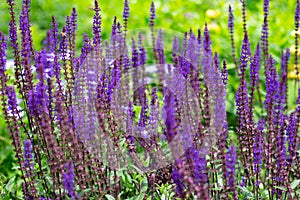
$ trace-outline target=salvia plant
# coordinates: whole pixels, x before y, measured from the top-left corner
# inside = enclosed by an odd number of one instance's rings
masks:
[[[239,84],[236,94],[236,128],[229,127],[226,115],[226,90],[229,75],[226,60],[220,61],[218,53],[213,52],[210,34],[207,26],[194,32],[192,29],[182,35],[174,34],[171,50],[167,50],[166,31],[155,28],[156,11],[154,2],[150,4],[149,28],[136,31],[128,30],[128,22],[131,14],[129,0],[124,0],[123,19],[113,18],[110,39],[104,41],[102,37],[101,10],[98,1],[94,1],[93,37],[84,34],[80,52],[76,51],[77,10],[73,8],[63,27],[59,27],[54,16],[43,47],[40,51],[34,50],[30,19],[30,0],[23,0],[20,16],[15,14],[15,0],[7,0],[10,16],[9,35],[0,34],[0,95],[3,115],[12,141],[22,181],[23,199],[212,199],[300,199],[300,153],[299,149],[300,99],[299,84],[297,80],[294,85],[288,84],[288,65],[291,60],[290,49],[283,50],[279,64],[269,52],[269,0],[264,0],[263,8],[264,12],[260,41],[251,45],[247,29],[246,2],[241,0],[243,31],[241,51],[236,51],[233,8],[229,5],[228,26],[229,38],[232,48],[232,57],[227,60],[234,63]],[[298,54],[299,38],[300,2],[297,0],[295,14],[295,56],[294,61],[297,78],[299,74],[299,61]],[[288,87],[293,87],[298,96],[294,111],[288,107]],[[12,76],[6,68],[8,43],[13,53],[14,65]],[[257,115],[255,107],[260,104],[263,112]],[[251,51],[251,46],[256,45],[255,51]]]

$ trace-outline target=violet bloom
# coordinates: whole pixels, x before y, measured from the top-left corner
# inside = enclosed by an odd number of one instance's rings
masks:
[[[34,171],[33,154],[33,149],[32,144],[30,140],[31,139],[26,139],[24,142],[24,161],[25,159],[24,166],[26,171],[26,175],[24,176],[28,177],[33,175]]]
[[[226,169],[227,169],[226,173],[226,177],[228,181],[228,185],[229,187],[233,187],[235,183],[235,179],[236,171],[235,166],[237,163],[237,158],[236,147],[231,145],[226,153]]]
[[[63,176],[63,184],[65,188],[68,193],[69,197],[72,197],[70,198],[75,199],[76,195],[75,186],[75,181],[74,166],[72,162],[67,162],[69,163],[66,163],[64,167],[65,167],[65,172],[64,170],[62,174]]]

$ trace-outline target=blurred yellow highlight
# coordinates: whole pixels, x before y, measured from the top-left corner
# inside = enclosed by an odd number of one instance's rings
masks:
[[[295,37],[296,33],[297,33],[299,37],[300,35],[300,30],[296,31],[294,29],[291,33],[291,36]]]
[[[220,33],[220,27],[217,23],[213,22],[207,25],[209,31],[217,33],[217,34]]]
[[[295,45],[292,45],[290,48],[290,52],[293,54],[295,54],[296,48],[295,50]],[[298,50],[298,56],[300,52],[299,53],[300,49],[299,47]]]
[[[288,79],[296,79],[300,80],[300,76],[299,74],[297,79],[297,75],[295,69],[294,71],[289,72],[288,75]]]
[[[217,18],[219,15],[219,11],[211,9],[208,9],[205,14],[206,14],[207,17],[212,18]]]

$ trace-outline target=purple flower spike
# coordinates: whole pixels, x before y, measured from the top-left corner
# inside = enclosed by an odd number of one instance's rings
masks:
[[[258,43],[256,50],[255,55],[252,57],[250,65],[250,76],[252,88],[253,87],[255,88],[257,83],[259,79],[259,75],[260,59],[260,46]]]
[[[226,60],[223,60],[223,68],[221,73],[223,74],[221,74],[222,80],[225,86],[227,85],[228,81],[228,71],[227,67]]]
[[[249,34],[245,33],[242,46],[240,61],[240,69],[242,74],[244,74],[251,54],[250,49],[250,44],[249,40],[248,35]]]
[[[168,142],[172,141],[172,140],[176,133],[176,125],[175,106],[175,98],[173,93],[168,89],[166,89],[165,92],[164,101],[164,105],[163,107],[165,116],[164,116],[166,128],[165,133]]]
[[[124,25],[125,29],[125,31],[127,30],[128,20],[130,13],[129,1],[127,0],[125,0],[124,3],[123,18]]]
[[[234,26],[234,18],[233,11],[231,7],[231,5],[229,5],[228,14],[228,26],[229,32],[233,32]]]
[[[17,108],[17,103],[16,94],[15,90],[13,86],[8,86],[6,90],[8,101],[8,111],[12,112],[16,112],[15,111]]]
[[[300,4],[299,0],[297,0],[297,2],[295,14],[295,29],[297,32],[299,28],[300,14]]]
[[[156,14],[154,2],[152,1],[151,3],[150,10],[149,25],[150,27],[154,27],[155,23],[155,20]]]
[[[94,10],[95,12],[93,22],[93,32],[94,36],[93,43],[95,46],[100,45],[101,41],[101,31],[102,33],[101,26],[101,16],[100,12],[101,10],[98,3],[98,0],[95,0],[95,6]]]
[[[25,161],[24,166],[26,171],[26,175],[24,176],[28,177],[32,175],[33,175],[34,171],[33,155],[32,151],[33,151],[32,143],[31,143],[30,139],[26,139],[24,142],[24,157]]]
[[[264,4],[263,8],[264,12],[264,21],[262,29],[262,33],[261,37],[262,45],[264,56],[264,60],[266,63],[266,59],[268,58],[268,49],[269,41],[268,43],[269,31],[268,19],[269,13],[269,0],[264,0]]]
[[[5,35],[1,32],[0,33],[0,77],[3,77],[6,69],[5,70],[6,62],[6,54],[7,46],[6,39]]]
[[[63,184],[68,193],[69,196],[73,199],[75,199],[76,195],[75,192],[75,181],[74,166],[72,162],[71,161],[67,163],[66,163],[64,167],[65,167],[65,171],[63,171]]]
[[[228,186],[230,190],[233,194],[234,198],[232,199],[237,199],[237,195],[235,179],[236,173],[235,165],[237,164],[237,150],[235,146],[230,146],[227,152],[226,153],[226,170],[227,170],[225,175],[228,181]]]

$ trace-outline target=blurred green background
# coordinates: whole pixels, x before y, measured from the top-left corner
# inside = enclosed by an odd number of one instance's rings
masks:
[[[205,0],[154,0],[157,10],[156,27],[160,27],[173,30],[180,32],[189,31],[190,27],[195,31],[199,28],[203,28],[206,21],[210,30],[213,43],[213,51],[217,51],[220,55],[221,60],[225,58],[229,63],[230,75],[235,73],[232,62],[230,43],[227,30],[228,8],[229,3],[233,6],[235,18],[235,39],[237,51],[241,48],[242,31],[241,5],[239,0],[213,0],[209,1]],[[32,30],[34,46],[36,50],[40,50],[46,35],[46,32],[50,25],[52,15],[55,16],[59,24],[60,31],[65,22],[65,16],[70,15],[73,6],[78,12],[77,49],[81,47],[81,41],[85,32],[92,37],[93,6],[94,2],[90,0],[81,1],[75,0],[63,1],[65,0],[32,0],[31,15]],[[292,64],[294,55],[294,37],[293,35],[294,23],[295,0],[278,0],[276,1],[271,1],[270,20],[270,51],[278,62],[280,61],[280,55],[282,50],[286,48],[291,48],[292,56]],[[1,129],[0,140],[0,195],[4,190],[12,190],[9,192],[14,192],[15,188],[6,186],[10,179],[16,175],[16,171],[12,169],[14,165],[13,151],[9,137],[5,127],[3,117],[0,111],[0,125]],[[260,39],[261,29],[263,18],[263,0],[246,0],[247,8],[247,19],[252,51],[254,51],[256,45]],[[151,0],[130,0],[130,8],[129,29],[143,28],[148,26],[148,19]],[[111,26],[114,16],[121,20],[123,9],[123,1],[119,0],[111,0],[107,1],[100,1],[100,6],[102,10],[103,30],[103,38],[106,39],[110,36]],[[237,89],[238,83],[236,78],[229,78],[227,110],[229,121],[233,121],[235,112],[234,107],[235,90]],[[8,27],[9,19],[8,8],[4,0],[0,1],[0,30],[8,35]],[[291,86],[289,101],[291,110],[293,108],[296,97],[296,93]],[[16,7],[17,17],[20,12],[22,1],[16,0]],[[290,85],[294,76],[292,70],[294,66],[290,63]]]

